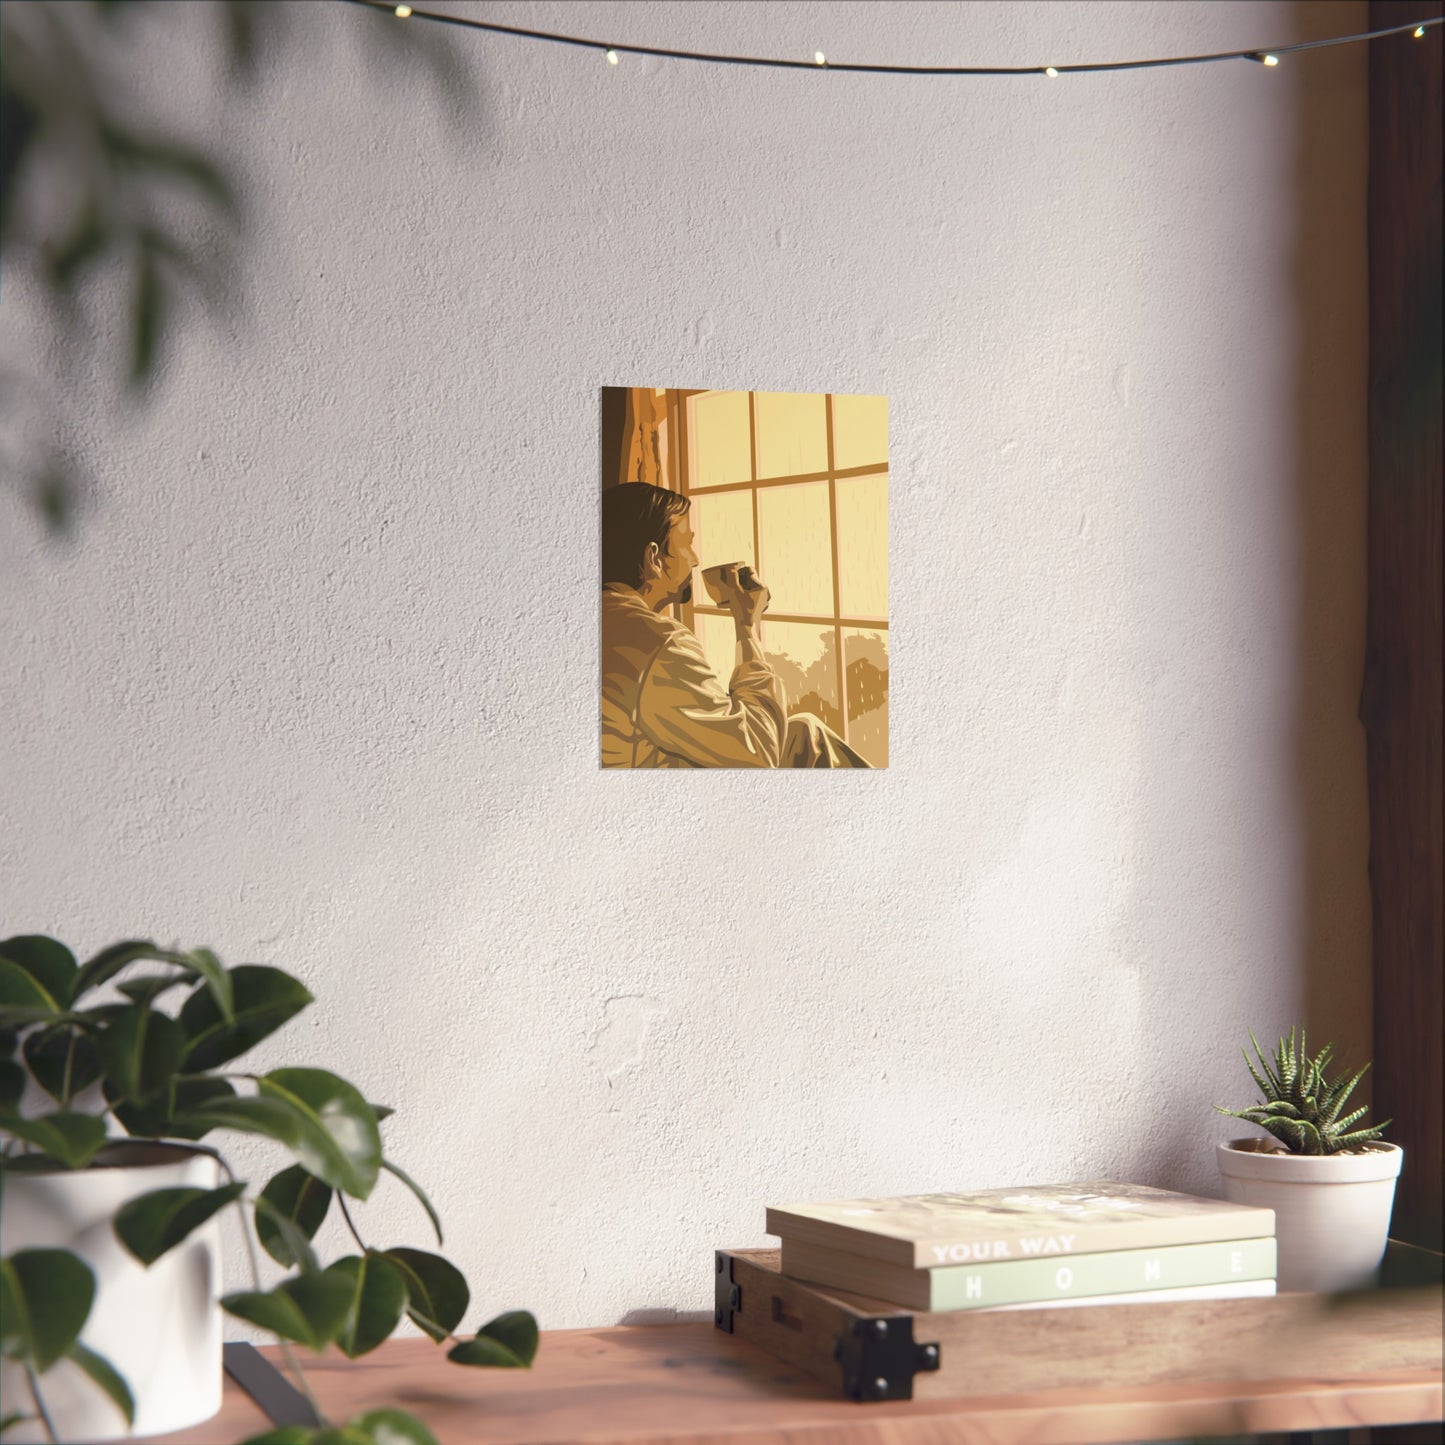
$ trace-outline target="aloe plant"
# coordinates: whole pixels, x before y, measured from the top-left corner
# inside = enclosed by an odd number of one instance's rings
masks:
[[[1390,1119],[1372,1128],[1350,1129],[1369,1111],[1366,1105],[1343,1115],[1344,1104],[1371,1065],[1367,1063],[1347,1080],[1328,1080],[1324,1071],[1333,1054],[1333,1043],[1327,1044],[1314,1059],[1309,1058],[1304,1025],[1299,1025],[1297,1045],[1294,1026],[1287,1040],[1281,1037],[1271,1064],[1264,1056],[1251,1030],[1250,1038],[1263,1073],[1256,1069],[1247,1050],[1243,1050],[1246,1063],[1263,1099],[1241,1111],[1215,1106],[1220,1113],[1254,1122],[1279,1140],[1291,1154],[1303,1155],[1331,1155],[1380,1138]]]
[[[223,1297],[224,1310],[275,1335],[323,1425],[268,1432],[247,1445],[306,1445],[315,1438],[436,1445],[422,1421],[397,1409],[374,1410],[336,1428],[316,1405],[288,1341],[320,1351],[332,1344],[354,1359],[388,1339],[404,1314],[460,1365],[529,1367],[539,1342],[536,1321],[527,1311],[508,1311],[461,1338],[454,1334],[471,1304],[462,1274],[440,1254],[404,1246],[375,1249],[361,1238],[345,1200],[367,1200],[384,1172],[414,1193],[442,1246],[442,1226],[426,1194],[384,1152],[379,1125],[393,1110],[370,1103],[345,1078],[316,1067],[276,1068],[262,1075],[235,1070],[235,1060],[314,1001],[300,981],[272,966],[247,964],[227,968],[211,949],[172,950],[144,940],[115,943],[81,965],[68,947],[49,937],[29,935],[0,940],[0,1175],[38,1165],[81,1170],[119,1136],[108,1131],[107,1117],[136,1140],[185,1140],[216,1157],[228,1181],[216,1190],[166,1187],[124,1204],[111,1223],[124,1248],[147,1267],[226,1206],[240,1210],[255,1287]],[[37,1416],[54,1439],[42,1378],[62,1358],[75,1363],[133,1424],[134,1406],[128,1384],[108,1361],[79,1342],[97,1289],[90,1266],[65,1249],[22,1249],[0,1261],[0,1354],[22,1363],[31,1390],[30,1411],[8,1400],[0,1429]],[[225,1130],[266,1136],[284,1146],[294,1160],[253,1193],[205,1138]],[[322,1268],[310,1243],[335,1204],[359,1250]],[[293,1274],[263,1291],[250,1238],[251,1224],[264,1251]],[[105,1107],[93,1112],[77,1107],[78,1097],[98,1084]],[[26,1094],[47,1095],[56,1107],[22,1113]],[[162,965],[136,976],[120,977],[137,964]],[[97,991],[109,983],[119,997],[97,1002]],[[179,1006],[167,1013],[161,1000],[179,997]]]

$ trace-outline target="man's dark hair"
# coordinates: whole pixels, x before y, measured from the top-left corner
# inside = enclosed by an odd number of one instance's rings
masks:
[[[642,584],[642,559],[648,545],[656,543],[662,556],[669,556],[668,537],[673,521],[689,511],[690,499],[683,494],[644,483],[625,483],[604,490],[602,497],[602,583],[617,582],[639,589]]]

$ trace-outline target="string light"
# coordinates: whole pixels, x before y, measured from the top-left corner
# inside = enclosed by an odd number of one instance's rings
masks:
[[[1049,66],[980,67],[974,66],[918,66],[825,62],[822,51],[816,52],[813,62],[690,51],[640,45],[607,46],[598,40],[513,26],[461,16],[391,5],[390,0],[343,0],[347,3],[463,28],[604,52],[612,65],[620,53],[719,65],[884,74],[979,76],[1044,74],[1053,79],[1059,75],[1159,68],[1245,59],[1268,66],[1278,65],[1280,57],[1300,51],[1370,41],[1407,32],[1420,39],[1429,30],[1445,23],[1445,16],[1382,29],[1275,47],[1129,61]]]
[[[413,13],[412,6],[405,4],[400,4],[395,7],[393,12],[396,18],[403,19],[410,17]]]

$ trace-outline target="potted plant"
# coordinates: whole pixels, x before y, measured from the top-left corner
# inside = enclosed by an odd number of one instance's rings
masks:
[[[1334,1292],[1367,1285],[1383,1257],[1403,1151],[1380,1137],[1390,1121],[1369,1128],[1353,1128],[1368,1111],[1367,1105],[1344,1114],[1344,1106],[1370,1064],[1347,1079],[1329,1079],[1325,1071],[1334,1050],[1330,1043],[1312,1060],[1308,1055],[1303,1024],[1280,1041],[1271,1064],[1250,1032],[1260,1071],[1245,1052],[1245,1061],[1263,1098],[1241,1111],[1216,1106],[1219,1112],[1257,1124],[1271,1136],[1230,1140],[1217,1145],[1217,1156],[1227,1199],[1272,1209],[1276,1216],[1279,1289]]]
[[[261,1075],[238,1070],[236,1060],[313,1001],[300,981],[269,965],[224,966],[210,949],[170,950],[145,941],[118,942],[81,965],[63,943],[33,934],[0,941],[0,1384],[5,1440],[97,1441],[183,1428],[213,1416],[221,1401],[221,1310],[276,1334],[300,1387],[316,1407],[287,1342],[360,1356],[389,1338],[404,1314],[462,1365],[528,1367],[537,1348],[537,1322],[524,1310],[501,1314],[465,1339],[453,1335],[470,1306],[466,1280],[442,1255],[403,1246],[376,1248],[362,1240],[345,1201],[367,1199],[384,1171],[414,1192],[442,1245],[441,1224],[424,1192],[384,1154],[379,1124],[392,1110],[371,1103],[335,1073],[312,1067],[278,1068]],[[206,1138],[225,1130],[261,1135],[282,1144],[293,1161],[253,1192]],[[239,1210],[253,1287],[219,1299],[219,1210]],[[379,1409],[348,1423],[345,1439],[435,1445],[423,1422],[401,1411]],[[322,1268],[310,1243],[335,1205],[358,1250]],[[292,1273],[271,1289],[262,1288],[250,1226],[263,1250]],[[286,1445],[302,1445],[316,1431],[287,1427]]]

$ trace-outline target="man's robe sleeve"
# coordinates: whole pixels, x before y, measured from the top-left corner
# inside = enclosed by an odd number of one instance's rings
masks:
[[[724,691],[694,635],[681,629],[657,654],[642,683],[638,713],[639,728],[657,748],[698,767],[779,767],[787,731],[786,703],[783,685],[758,646],[744,642],[741,661],[733,673],[728,691]]]

